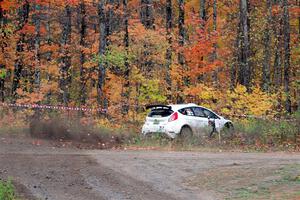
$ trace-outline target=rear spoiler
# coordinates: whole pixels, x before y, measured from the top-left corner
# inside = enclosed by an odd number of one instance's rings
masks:
[[[164,109],[171,110],[171,106],[163,105],[148,105],[147,104],[146,109]]]

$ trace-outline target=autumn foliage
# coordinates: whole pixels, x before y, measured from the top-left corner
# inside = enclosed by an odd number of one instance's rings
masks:
[[[209,107],[221,113],[228,115],[280,116],[291,111],[296,111],[299,106],[300,77],[299,14],[299,1],[288,1],[290,41],[285,40],[283,25],[284,4],[279,1],[271,5],[271,25],[266,10],[267,1],[248,0],[250,21],[249,34],[249,48],[247,64],[251,69],[251,78],[248,85],[243,83],[239,74],[245,75],[241,70],[244,62],[238,52],[245,50],[238,45],[243,43],[240,34],[241,14],[239,10],[240,1],[210,0],[201,6],[197,0],[185,1],[182,5],[175,1],[171,1],[171,6],[162,0],[156,1],[119,1],[109,0],[105,1],[77,0],[60,1],[56,0],[0,0],[0,99],[3,102],[74,106],[95,108],[102,107],[108,109],[108,115],[121,118],[124,114],[135,120],[142,119],[140,113],[144,112],[143,106],[152,103],[177,103],[192,102]],[[166,29],[166,7],[172,19]],[[200,19],[198,10],[202,6],[205,10],[206,16]],[[284,42],[289,42],[289,52],[290,57],[286,57]],[[265,51],[266,44],[270,51]],[[290,64],[287,69],[287,58]]]

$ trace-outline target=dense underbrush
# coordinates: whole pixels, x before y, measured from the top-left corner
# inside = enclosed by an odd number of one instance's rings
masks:
[[[34,115],[26,118],[20,116],[21,114],[12,116],[10,112],[6,117],[0,119],[0,133],[13,134],[24,132],[34,138],[37,138],[60,141],[72,141],[87,144],[89,148],[107,149],[108,148],[153,148],[179,150],[191,150],[199,148],[228,149],[244,149],[267,150],[289,150],[300,151],[300,112],[297,112],[287,120],[261,119],[242,119],[234,120],[234,132],[229,136],[222,132],[220,134],[216,133],[211,137],[208,136],[209,130],[201,134],[196,134],[192,137],[188,139],[177,138],[175,139],[170,139],[160,134],[154,134],[150,137],[144,137],[140,135],[140,131],[142,123],[138,121],[132,122],[125,122],[119,119],[108,118],[107,116],[92,117],[94,116],[67,115],[57,113],[49,115],[38,115],[38,117]]]

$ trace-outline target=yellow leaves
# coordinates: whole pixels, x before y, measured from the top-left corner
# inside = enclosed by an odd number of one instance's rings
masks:
[[[116,103],[117,105],[120,101],[121,102],[122,84],[123,83],[121,78],[118,76],[114,74],[110,73],[107,74],[109,79],[107,82],[106,86],[110,88],[107,88],[107,91],[111,91],[108,94],[109,99],[111,99],[111,103]]]
[[[133,83],[140,83],[144,81],[145,79],[140,71],[136,66],[132,66],[131,78]]]
[[[245,114],[258,116],[269,115],[273,115],[275,114],[273,110],[275,109],[273,109],[276,104],[276,100],[274,100],[274,95],[272,95],[265,93],[258,88],[260,87],[253,87],[253,91],[248,93],[245,87],[241,85],[238,85],[234,90],[233,92],[227,91],[227,107],[231,108],[231,112],[233,112],[229,114]]]
[[[247,91],[246,87],[242,85],[238,84],[236,88],[234,89],[234,93],[238,94],[239,95],[245,95]]]
[[[189,96],[193,96],[197,98],[198,99],[198,103],[204,106],[214,109],[218,106],[214,103],[215,99],[219,97],[219,95],[217,91],[214,88],[206,86],[207,85],[201,84],[197,84],[196,86],[192,86],[184,90],[184,94]]]
[[[48,71],[47,69],[48,74],[55,75],[57,75],[55,76],[59,75],[59,69],[57,65],[51,65],[48,67]]]
[[[184,89],[184,94],[187,96],[192,96],[196,97],[198,103],[203,106],[206,106],[223,114],[230,115],[243,115],[266,116],[273,116],[277,113],[273,110],[277,103],[276,99],[276,95],[267,94],[260,90],[259,87],[253,87],[252,92],[247,92],[246,88],[242,85],[238,85],[233,91],[228,90],[223,92],[219,91],[212,87],[209,87],[203,84],[198,84],[195,86]]]
[[[88,61],[83,64],[83,67],[86,69],[90,69],[95,67],[96,65],[97,67],[97,63],[92,60],[90,60]],[[94,76],[93,78],[95,79],[96,77]],[[95,75],[97,76],[97,74]]]
[[[182,81],[182,77],[184,76],[181,76],[185,73],[183,69],[178,65],[173,63],[171,67],[170,73],[172,81],[175,84],[179,82],[181,83]]]
[[[98,93],[96,88],[92,88],[91,92],[90,93],[90,97],[91,99],[95,99],[96,98]]]

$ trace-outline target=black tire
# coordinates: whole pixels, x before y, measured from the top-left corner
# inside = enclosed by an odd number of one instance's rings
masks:
[[[183,142],[190,142],[192,138],[193,134],[192,129],[188,126],[183,126],[181,129],[179,136],[180,140]]]
[[[232,123],[229,122],[225,124],[222,130],[222,133],[223,137],[229,138],[227,137],[233,137],[235,132],[234,127]]]

